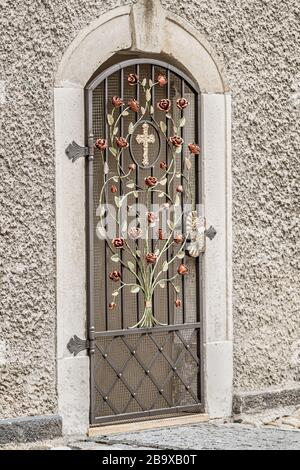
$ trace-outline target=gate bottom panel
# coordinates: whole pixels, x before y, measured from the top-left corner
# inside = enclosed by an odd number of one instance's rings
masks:
[[[126,330],[101,332],[95,334],[95,352],[91,357],[91,424],[119,421],[172,413],[203,411],[201,401],[201,368],[200,323],[146,329]]]

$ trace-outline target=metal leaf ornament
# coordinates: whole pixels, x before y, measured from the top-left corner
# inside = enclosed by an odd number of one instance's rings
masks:
[[[205,218],[198,216],[197,211],[192,211],[187,217],[186,225],[187,231],[187,235],[190,239],[190,243],[187,249],[191,257],[195,258],[200,256],[200,254],[205,252],[206,241],[206,237],[205,233],[206,225]]]

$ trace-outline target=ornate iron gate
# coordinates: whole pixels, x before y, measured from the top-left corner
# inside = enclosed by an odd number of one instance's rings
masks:
[[[161,158],[168,166],[169,152],[168,142],[159,137],[159,126],[163,126],[168,137],[172,135],[170,119],[165,112],[157,107],[156,103],[165,98],[169,100],[178,118],[185,119],[186,125],[177,130],[185,142],[200,142],[199,93],[196,86],[188,77],[172,66],[159,61],[138,59],[120,63],[97,76],[87,87],[86,93],[87,113],[87,128],[89,139],[89,153],[87,167],[88,286],[89,344],[91,363],[91,424],[135,419],[143,417],[203,411],[202,390],[202,343],[201,339],[202,301],[202,255],[197,258],[187,257],[185,263],[189,271],[189,277],[181,276],[181,300],[175,307],[176,293],[169,286],[156,292],[153,299],[153,315],[163,325],[150,328],[130,328],[141,319],[144,307],[141,293],[129,294],[123,289],[120,293],[118,305],[111,311],[109,307],[115,286],[108,277],[111,272],[119,272],[124,280],[128,275],[123,266],[130,260],[124,252],[120,256],[120,260],[112,260],[107,241],[97,237],[96,233],[99,222],[99,198],[103,183],[103,175],[113,168],[115,160],[108,147],[104,149],[104,161],[95,145],[98,138],[108,138],[109,124],[107,117],[112,111],[111,96],[120,96],[126,103],[133,98],[142,102],[140,87],[132,87],[126,78],[131,74],[142,78],[150,76],[154,84],[159,73],[167,78],[167,85],[157,87],[151,97],[151,111],[145,114],[128,149],[123,152],[123,168],[135,163],[135,184],[140,185],[148,174],[159,180],[165,171],[154,163]],[[201,157],[195,154],[190,162],[190,184],[192,192],[192,210],[202,203],[201,166]],[[122,108],[115,107],[119,117],[118,134],[122,136],[132,123],[134,129],[139,117],[138,113],[122,114]],[[177,163],[184,175],[185,144],[177,154]],[[188,109],[180,109],[176,104],[179,97],[185,98],[189,103]],[[170,248],[163,256],[160,262],[169,261],[175,254]],[[114,204],[114,190],[106,192],[106,203]],[[152,192],[151,204],[166,202]],[[131,240],[132,247],[138,247],[139,240]],[[186,220],[182,216],[181,226],[184,233]],[[153,252],[155,241],[151,240]],[[129,208],[134,199],[128,201]],[[172,267],[167,274],[172,275]],[[120,189],[119,179],[116,188]]]

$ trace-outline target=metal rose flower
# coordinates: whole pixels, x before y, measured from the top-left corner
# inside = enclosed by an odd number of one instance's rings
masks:
[[[178,148],[182,146],[184,142],[183,138],[182,138],[179,136],[172,136],[174,137],[170,137],[170,141],[173,145],[174,146]]]
[[[141,238],[142,234],[142,229],[137,227],[133,227],[129,229],[128,233],[131,239],[136,240],[140,238]]]
[[[178,185],[176,189],[176,190],[178,193],[182,193],[184,190],[184,189],[182,185]]]
[[[169,99],[163,98],[165,99],[161,99],[157,104],[158,109],[162,111],[166,112],[170,111],[171,107],[171,101]]]
[[[162,161],[161,163],[160,161],[160,167],[162,170],[166,170],[167,168],[167,163]]]
[[[145,259],[146,257],[146,262],[149,264],[155,264],[157,260],[157,256],[153,253],[147,253]]]
[[[112,185],[111,188],[111,192],[114,194],[118,192],[118,188],[114,185]]]
[[[129,165],[128,168],[130,171],[135,171],[136,169],[136,164],[133,163]]]
[[[129,85],[133,86],[137,84],[139,81],[139,77],[135,74],[129,74],[128,77],[128,81]]]
[[[146,177],[144,181],[145,181],[145,183],[148,187],[152,187],[156,186],[158,181],[156,177],[151,176],[147,176],[149,177]]]
[[[178,271],[177,271],[179,275],[187,275],[188,273],[189,272],[187,267],[183,264],[182,264],[178,267]]]
[[[165,86],[168,82],[167,77],[164,75],[160,73],[157,78],[157,82],[161,87]]]
[[[112,281],[117,282],[121,280],[121,273],[118,271],[114,271],[109,274],[109,277]]]
[[[149,212],[147,215],[147,219],[149,224],[152,224],[156,222],[157,218],[156,214],[152,212]]]
[[[117,96],[114,96],[112,99],[112,103],[115,108],[118,108],[124,105],[124,100]]]
[[[174,242],[177,244],[179,244],[183,243],[184,239],[184,236],[181,234],[177,234],[174,238]]]
[[[132,111],[136,113],[139,112],[140,106],[139,102],[135,99],[131,99],[128,103],[128,105]]]
[[[177,101],[177,107],[182,110],[188,107],[189,103],[185,98],[179,98]]]
[[[127,141],[124,137],[118,137],[120,138],[116,138],[117,146],[120,148],[125,148],[129,147],[129,143]]]
[[[164,230],[160,228],[158,231],[158,236],[159,240],[164,240],[166,239],[165,235],[163,231]]]
[[[107,143],[106,139],[102,138],[101,139],[97,139],[95,143],[95,147],[99,149],[100,150],[104,150],[108,147],[108,143]]]
[[[112,302],[109,304],[109,310],[114,310],[116,307],[117,306],[116,303]]]
[[[199,146],[200,145],[194,144],[189,144],[188,146],[189,150],[192,154],[199,155],[201,150]]]
[[[176,299],[175,304],[175,305],[177,308],[181,307],[182,303],[180,299]]]
[[[119,249],[124,247],[124,239],[122,238],[114,238],[112,241],[112,243],[114,247]]]

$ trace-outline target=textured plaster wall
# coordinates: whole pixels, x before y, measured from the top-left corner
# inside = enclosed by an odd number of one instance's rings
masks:
[[[300,6],[298,0],[209,0],[199,1],[182,0],[178,2],[163,2],[174,12],[184,16],[205,36],[223,60],[232,93],[233,103],[233,229],[234,255],[233,259],[234,307],[235,388],[242,390],[259,389],[280,385],[299,385],[300,375],[300,261],[299,226],[300,202],[299,175],[300,153],[299,123],[300,113]]]
[[[216,50],[224,62],[233,97],[234,276],[235,388],[244,390],[299,383],[300,367],[297,351],[300,347],[299,202],[299,122],[300,94],[299,57],[300,53],[299,4],[296,0],[181,0],[176,2],[169,0],[162,2],[165,7],[189,20],[207,39]],[[51,413],[56,411],[55,349],[55,247],[53,107],[53,81],[58,64],[66,48],[82,28],[108,9],[131,2],[88,0],[22,0],[0,0],[0,82],[5,81],[6,97],[1,92],[0,107],[1,127],[0,150],[0,417]]]

